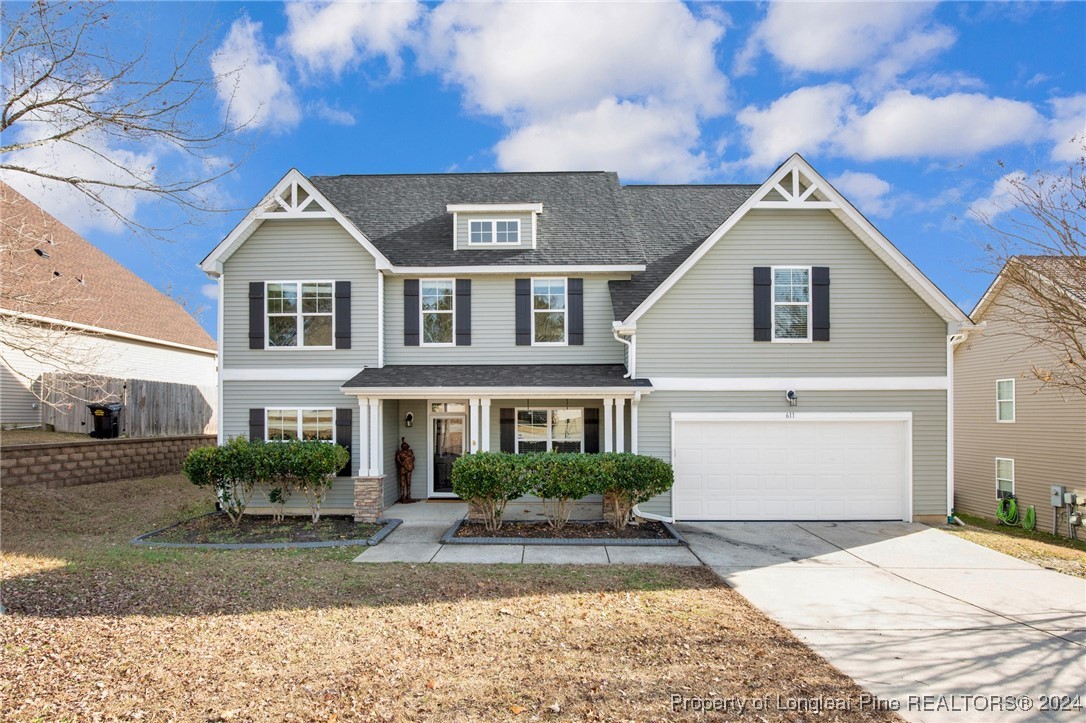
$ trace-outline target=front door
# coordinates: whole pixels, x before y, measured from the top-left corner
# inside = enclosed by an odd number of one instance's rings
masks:
[[[466,419],[462,414],[433,417],[433,494],[438,495],[452,495],[453,491],[451,478],[453,462],[464,453],[464,437],[466,425]]]

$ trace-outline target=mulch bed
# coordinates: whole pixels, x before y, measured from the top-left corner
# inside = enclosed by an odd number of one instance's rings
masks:
[[[150,541],[159,542],[199,544],[216,543],[278,543],[321,542],[368,539],[383,527],[376,524],[356,523],[351,516],[322,516],[315,525],[309,516],[286,517],[282,522],[275,522],[269,517],[245,515],[235,526],[225,514],[215,514],[200,517],[180,523],[146,539]]]
[[[561,530],[554,529],[547,522],[521,521],[505,521],[501,528],[495,531],[487,530],[483,524],[466,522],[461,525],[456,533],[455,537],[559,539],[644,539],[648,540],[673,539],[671,535],[663,525],[657,522],[645,522],[638,525],[629,525],[621,530],[616,530],[610,523],[598,521],[583,522],[579,521],[571,521]]]

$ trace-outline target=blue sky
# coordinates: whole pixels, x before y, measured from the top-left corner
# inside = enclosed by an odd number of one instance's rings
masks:
[[[606,3],[422,4],[136,3],[121,4],[110,42],[140,48],[151,31],[153,52],[168,52],[176,41],[211,32],[201,63],[224,81],[198,109],[203,119],[246,121],[240,145],[220,148],[220,162],[242,164],[214,187],[215,198],[231,211],[173,231],[170,244],[141,238],[90,212],[66,191],[8,177],[8,181],[159,288],[184,298],[213,335],[216,316],[212,289],[195,265],[291,166],[307,174],[588,169],[613,170],[632,183],[759,183],[793,151],[801,152],[960,306],[969,311],[989,281],[977,245],[982,233],[969,211],[999,208],[1002,176],[1017,171],[1058,170],[1076,157],[1069,139],[1086,129],[1086,3]],[[158,164],[164,175],[176,170],[178,161],[158,148],[105,148]],[[169,213],[152,202],[126,199],[136,217],[153,225]]]

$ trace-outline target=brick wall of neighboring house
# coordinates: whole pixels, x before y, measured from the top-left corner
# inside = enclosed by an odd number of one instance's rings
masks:
[[[82,441],[12,446],[0,449],[0,482],[5,486],[40,484],[55,488],[175,473],[180,471],[183,460],[193,448],[216,444],[215,435],[164,437]]]

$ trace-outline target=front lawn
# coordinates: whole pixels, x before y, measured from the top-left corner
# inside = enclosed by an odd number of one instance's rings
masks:
[[[1009,527],[977,516],[958,514],[967,527],[941,527],[944,531],[1011,556],[1069,575],[1086,578],[1086,540],[1081,538],[1072,540],[1039,530],[1027,531],[1020,527]]]
[[[76,441],[96,441],[86,433],[56,432],[39,429],[12,429],[0,430],[0,447],[9,447],[33,444],[61,444]]]
[[[309,515],[289,516],[280,521],[275,521],[269,516],[245,515],[235,525],[226,514],[203,515],[181,522],[147,538],[148,542],[199,544],[218,544],[305,543],[369,539],[382,529],[382,524],[355,523],[353,517],[324,515],[314,524]]]
[[[143,719],[148,720],[328,720],[667,719],[695,716],[672,713],[671,696],[762,699],[858,698],[861,690],[780,627],[767,619],[703,568],[612,566],[351,565],[358,548],[279,551],[222,551],[136,548],[127,542],[134,535],[209,509],[205,496],[178,476],[58,489],[10,488],[2,496],[4,603],[10,613],[0,617],[0,693],[7,720]],[[825,711],[818,720],[892,720],[890,713]],[[806,719],[808,713],[763,712],[768,719]]]

